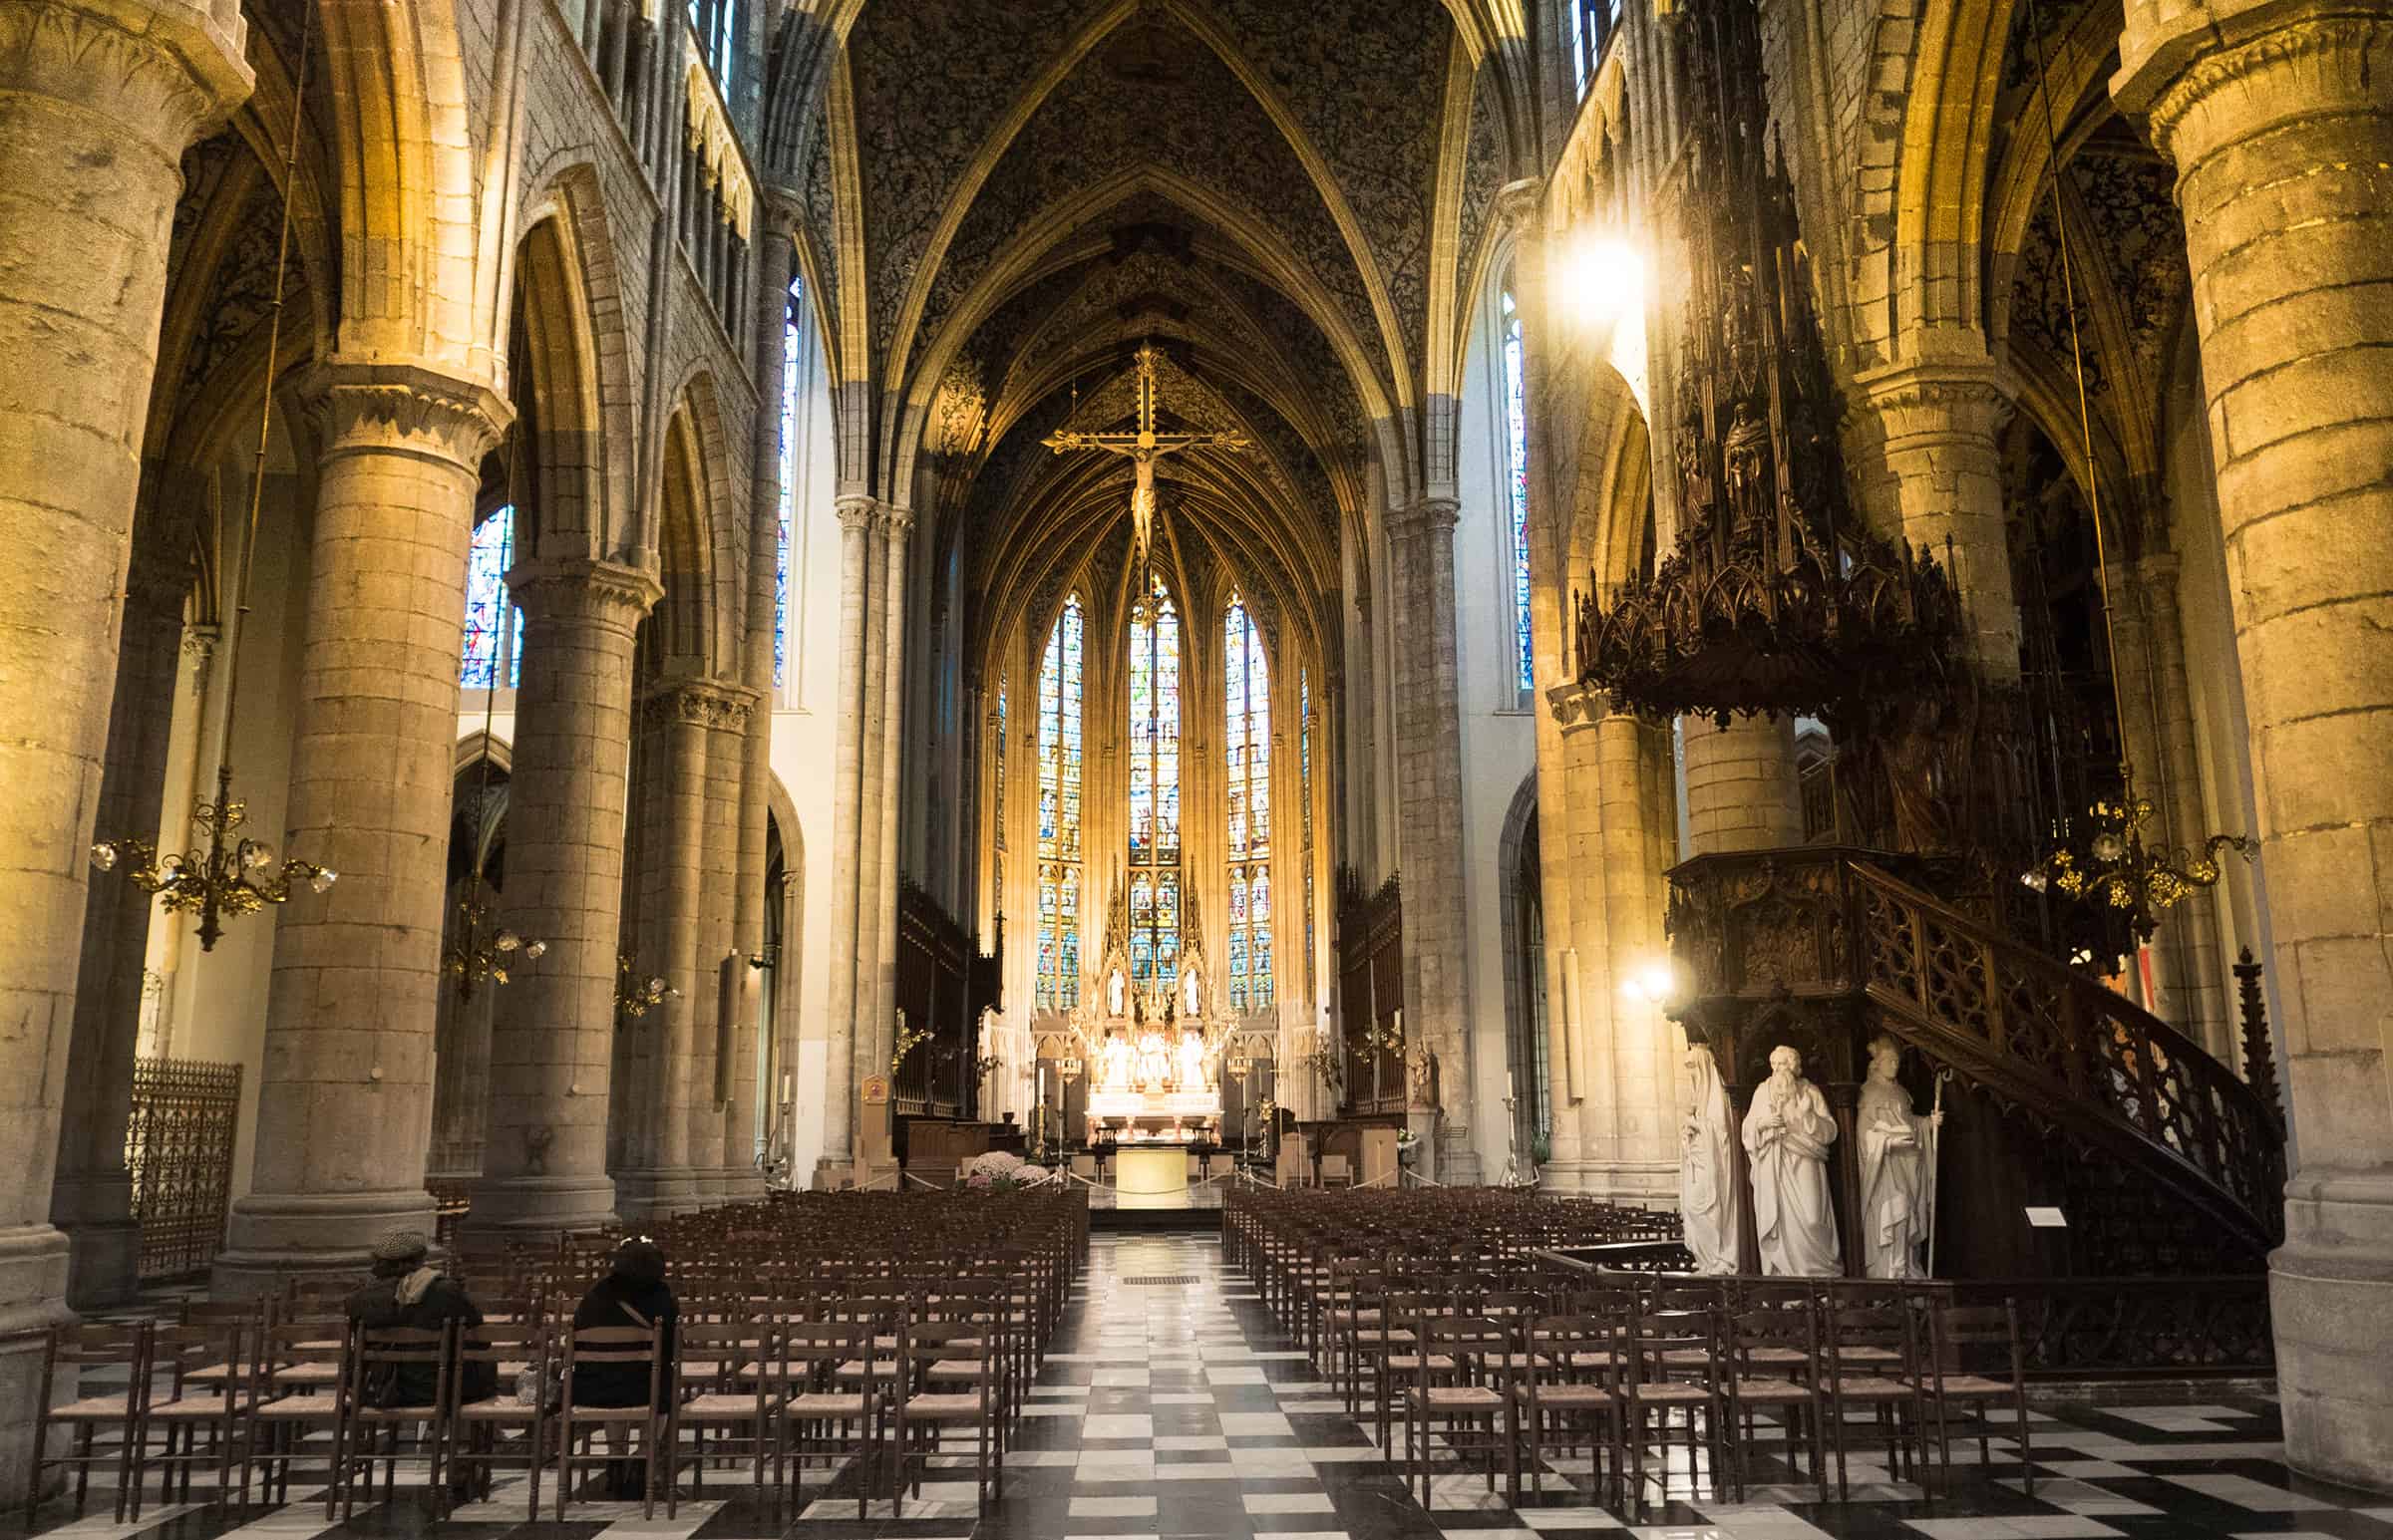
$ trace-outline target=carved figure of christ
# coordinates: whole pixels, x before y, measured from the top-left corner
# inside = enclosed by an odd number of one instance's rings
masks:
[[[1156,465],[1160,460],[1190,449],[1208,447],[1241,453],[1250,447],[1248,439],[1235,432],[1164,434],[1157,432],[1158,403],[1157,364],[1161,352],[1148,341],[1137,351],[1138,383],[1137,431],[1129,433],[1086,433],[1060,430],[1041,442],[1059,456],[1067,451],[1092,450],[1122,456],[1132,461],[1135,478],[1131,504],[1134,569],[1144,568],[1151,548],[1157,508]]]

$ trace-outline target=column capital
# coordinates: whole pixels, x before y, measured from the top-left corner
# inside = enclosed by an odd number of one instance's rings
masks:
[[[916,521],[912,509],[884,502],[878,505],[879,518],[884,534],[891,539],[901,541],[908,537],[914,529]]]
[[[2213,145],[2265,129],[2270,123],[2358,106],[2386,112],[2393,99],[2393,9],[2380,0],[2211,0],[2172,8],[2164,16],[2150,0],[2131,2],[2121,45],[2122,67],[2110,83],[2114,102],[2123,113],[2147,118],[2152,142],[2181,168]],[[2300,70],[2301,92],[2289,95],[2273,86],[2232,89],[2287,68]],[[2226,103],[2222,113],[2209,110],[2214,101]]]
[[[236,0],[15,0],[0,11],[0,94],[32,94],[103,116],[152,141],[170,159],[220,124],[253,92],[255,75],[244,59],[246,27]]]
[[[666,683],[653,689],[640,703],[644,721],[651,727],[692,726],[714,731],[743,730],[760,697],[757,691],[732,682],[708,679],[690,679]]]
[[[1540,177],[1525,177],[1507,183],[1498,189],[1493,202],[1498,223],[1521,237],[1531,235],[1536,230],[1545,189],[1544,179]]]
[[[879,517],[877,500],[868,494],[849,493],[835,497],[835,514],[844,531],[855,533],[869,532]]]
[[[1549,708],[1565,736],[1596,725],[1615,713],[1609,698],[1604,691],[1574,681],[1550,687],[1545,693]]]
[[[356,452],[397,453],[435,459],[478,471],[483,458],[497,445],[514,419],[513,404],[487,384],[463,379],[417,364],[343,360],[336,357],[310,369],[302,385],[303,399],[319,433],[325,458]]]
[[[585,557],[519,561],[505,576],[511,593],[525,613],[543,617],[580,615],[595,619],[612,618],[633,627],[662,599],[663,588],[657,577],[638,567]]]
[[[1433,533],[1451,533],[1459,521],[1460,501],[1450,497],[1425,497],[1405,506],[1389,508],[1385,517],[1391,538],[1406,539]]]
[[[1918,359],[1862,372],[1856,376],[1854,396],[1843,426],[1849,439],[1891,445],[1925,439],[1969,438],[1991,441],[2010,418],[2017,388],[2004,371],[1981,353],[1979,357]]]

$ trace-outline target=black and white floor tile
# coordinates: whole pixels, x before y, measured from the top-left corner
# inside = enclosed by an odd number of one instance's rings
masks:
[[[1665,1472],[1650,1463],[1644,1501],[1628,1509],[1597,1501],[1586,1461],[1549,1460],[1540,1492],[1513,1505],[1475,1473],[1436,1474],[1426,1508],[1241,1281],[1225,1271],[1212,1235],[1097,1236],[1087,1281],[1028,1402],[1006,1462],[1002,1500],[978,1515],[969,1470],[937,1469],[895,1517],[883,1501],[859,1520],[853,1489],[815,1473],[779,1522],[755,1496],[718,1476],[672,1519],[642,1520],[638,1504],[585,1502],[527,1525],[519,1482],[437,1523],[418,1489],[329,1524],[319,1501],[225,1513],[200,1503],[149,1509],[138,1524],[115,1525],[101,1500],[79,1519],[64,1501],[44,1508],[32,1530],[43,1540],[1528,1540],[1587,1530],[1634,1540],[2393,1540],[2393,1499],[2324,1486],[2286,1471],[2274,1405],[2262,1399],[2059,1406],[2035,1417],[2035,1494],[2023,1491],[2014,1445],[1997,1438],[1982,1469],[1974,1439],[1953,1444],[1959,1480],[1934,1502],[1863,1457],[1852,1463],[1850,1500],[1824,1504],[1784,1461],[1762,1454],[1742,1503],[1728,1501],[1678,1453]],[[22,1521],[0,1521],[0,1540],[21,1540]]]

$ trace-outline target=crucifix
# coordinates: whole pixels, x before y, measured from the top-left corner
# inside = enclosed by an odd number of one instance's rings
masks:
[[[1060,430],[1041,442],[1059,455],[1071,450],[1097,450],[1131,459],[1136,476],[1131,504],[1134,567],[1144,568],[1150,552],[1157,507],[1155,480],[1157,461],[1186,450],[1207,446],[1241,453],[1250,447],[1248,439],[1236,432],[1162,434],[1157,433],[1158,392],[1156,366],[1161,354],[1152,342],[1143,342],[1137,353],[1138,389],[1137,431],[1132,433],[1086,433]]]

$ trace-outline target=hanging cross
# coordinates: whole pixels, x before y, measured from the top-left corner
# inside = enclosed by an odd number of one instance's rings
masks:
[[[1157,461],[1186,450],[1207,446],[1242,453],[1251,446],[1247,438],[1235,432],[1161,434],[1157,432],[1158,393],[1156,367],[1161,352],[1150,342],[1142,343],[1136,355],[1138,370],[1138,430],[1134,433],[1085,433],[1061,430],[1041,442],[1059,455],[1072,450],[1097,450],[1131,459],[1136,474],[1131,506],[1133,526],[1133,566],[1144,568],[1150,551],[1157,508],[1155,481]]]

